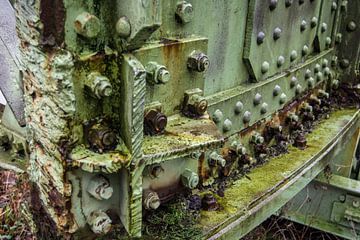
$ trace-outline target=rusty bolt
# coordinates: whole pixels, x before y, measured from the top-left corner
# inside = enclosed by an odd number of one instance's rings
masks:
[[[167,83],[170,79],[170,74],[166,67],[155,62],[149,62],[146,66],[146,77],[147,81],[151,84],[163,84]]]
[[[296,50],[293,50],[290,55],[290,59],[291,61],[295,61],[297,59],[298,55]]]
[[[306,147],[307,142],[305,136],[303,134],[299,134],[299,136],[298,134],[294,141],[294,144],[293,145],[298,148],[302,150],[304,150]]]
[[[93,211],[87,219],[87,222],[91,228],[92,231],[96,234],[105,234],[109,232],[110,231],[112,222],[109,216],[104,212],[100,210],[95,210],[97,211]]]
[[[83,13],[77,16],[75,22],[74,21],[75,30],[78,34],[83,36],[87,38],[94,38],[99,34],[100,30],[100,20],[95,16],[87,12],[83,12]]]
[[[85,82],[85,85],[89,87],[96,97],[100,99],[103,97],[107,97],[111,96],[112,92],[112,86],[109,79],[98,72],[93,72],[89,74]]]
[[[187,63],[188,68],[195,71],[199,72],[203,72],[207,70],[209,68],[210,64],[209,58],[204,54],[204,53],[195,51],[189,56]]]
[[[99,200],[105,200],[109,199],[112,195],[113,193],[113,189],[110,184],[110,182],[105,176],[101,175],[97,175],[93,177],[88,184],[87,189],[87,191],[90,195]]]
[[[187,101],[189,111],[198,116],[202,116],[207,110],[208,106],[208,102],[204,97],[197,94],[195,94],[190,96],[188,102]]]
[[[118,35],[122,38],[126,38],[130,36],[131,32],[131,26],[128,18],[124,16],[124,17],[119,18],[119,19],[116,24],[116,31]]]
[[[193,12],[193,8],[192,4],[187,2],[188,1],[180,1],[182,2],[178,3],[175,15],[177,20],[181,23],[185,24],[190,22],[193,18],[194,14]]]
[[[155,210],[160,206],[161,202],[159,197],[157,193],[153,191],[145,191],[143,195],[143,204],[144,208],[149,210],[150,209]]]
[[[356,30],[357,26],[355,22],[354,21],[350,21],[347,26],[347,28],[346,28],[348,32],[352,32]]]
[[[208,162],[209,166],[218,166],[218,165],[222,167],[225,167],[226,163],[226,161],[221,155],[214,151],[215,152],[212,152],[209,156]]]
[[[198,174],[188,169],[186,169],[181,175],[181,181],[184,187],[185,186],[187,188],[192,189],[196,188],[199,182],[199,178]]]
[[[88,137],[87,137],[89,142],[92,147],[101,152],[104,150],[108,150],[113,148],[116,147],[117,143],[117,138],[116,134],[113,130],[106,126],[99,124],[95,124],[89,129],[88,133]]]
[[[208,193],[204,195],[202,199],[202,208],[207,211],[215,211],[217,210],[219,206],[216,199],[212,194]]]
[[[255,144],[263,144],[264,142],[264,138],[260,133],[256,132],[255,132],[251,135],[250,142],[250,143]]]
[[[164,132],[165,129],[167,125],[167,118],[164,114],[157,110],[153,109],[151,110],[150,110],[145,114],[144,121],[144,126],[145,134],[150,135],[156,135]]]

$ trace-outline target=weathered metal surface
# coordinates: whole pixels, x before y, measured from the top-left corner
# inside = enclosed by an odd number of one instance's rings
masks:
[[[15,4],[22,65],[26,120],[26,137],[30,154],[21,157],[29,159],[31,177],[34,182],[34,198],[43,216],[39,221],[51,221],[49,228],[38,228],[41,236],[56,234],[81,238],[93,233],[105,234],[111,230],[111,225],[121,224],[124,236],[139,237],[150,233],[149,229],[163,226],[149,225],[149,217],[158,212],[166,212],[167,202],[184,196],[188,204],[186,216],[199,215],[198,222],[183,228],[190,228],[189,232],[204,232],[203,238],[239,238],[280,208],[310,182],[329,163],[331,168],[344,164],[350,165],[336,172],[348,176],[355,163],[342,144],[354,149],[357,143],[359,94],[356,71],[358,46],[348,47],[349,41],[341,42],[341,34],[354,44],[358,31],[355,12],[359,4],[341,0],[276,1],[198,0],[188,1],[148,0],[130,1],[58,0],[35,0],[31,1],[19,1]],[[9,141],[15,130],[4,123],[1,127],[6,131],[1,138],[5,154],[19,156],[27,147],[22,149],[19,140]],[[351,36],[346,35],[343,18],[353,18],[346,28]]]

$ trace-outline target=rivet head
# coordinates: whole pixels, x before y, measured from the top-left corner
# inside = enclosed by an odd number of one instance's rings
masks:
[[[278,1],[279,0],[270,0],[270,2],[269,7],[271,11],[273,10],[277,7]]]
[[[333,1],[331,9],[332,11],[336,11],[337,9],[337,4],[338,3],[334,2]]]
[[[286,0],[285,2],[285,6],[288,7],[289,7],[293,4],[293,0]]]
[[[342,34],[341,33],[337,33],[335,38],[335,42],[338,44],[342,42]]]
[[[309,47],[306,45],[304,45],[302,51],[302,55],[305,56],[309,53]]]
[[[284,104],[285,103],[287,99],[287,95],[284,93],[283,92],[280,96],[279,102],[280,104]]]
[[[326,32],[328,27],[326,23],[322,23],[321,26],[321,31],[322,33]]]
[[[324,74],[325,76],[329,76],[331,72],[330,68],[328,67],[327,66],[324,70]]]
[[[262,95],[258,93],[257,92],[254,98],[254,102],[253,100],[254,105],[259,105],[261,103],[262,99]]]
[[[301,93],[302,91],[302,86],[299,84],[297,84],[295,90],[295,92],[297,95]]]
[[[348,32],[352,32],[356,30],[357,26],[355,22],[354,21],[350,21],[347,26],[347,30]]]
[[[260,109],[261,114],[263,114],[267,113],[268,109],[268,104],[267,103],[263,103],[261,106],[261,111]]]
[[[221,121],[223,118],[223,114],[221,110],[217,109],[213,114],[212,118],[215,123],[217,123],[221,122]]]
[[[348,59],[342,59],[340,62],[340,67],[343,69],[345,69],[349,67],[350,65],[350,63]]]
[[[311,20],[311,27],[314,28],[317,26],[318,21],[317,17],[313,17]]]
[[[300,26],[300,30],[303,31],[305,31],[307,26],[307,22],[304,20],[303,19]]]
[[[100,20],[95,16],[87,12],[83,12],[83,13],[77,16],[74,23],[75,31],[80,35],[87,38],[95,38],[100,33],[101,23],[100,25]]]
[[[226,119],[223,124],[223,131],[226,132],[230,131],[232,128],[232,121],[228,119]]]
[[[310,77],[308,80],[308,86],[309,88],[313,88],[315,86],[315,82],[314,78]]]
[[[295,61],[298,56],[296,50],[293,50],[290,55],[290,59],[291,61]]]
[[[273,35],[274,40],[278,40],[281,36],[282,30],[278,27],[277,26],[274,30]]]
[[[273,92],[273,96],[278,96],[281,92],[281,87],[278,85],[277,84],[274,88]]]
[[[314,68],[314,72],[316,73],[320,72],[321,68],[320,64],[316,64]]]
[[[262,44],[264,41],[265,37],[265,33],[261,31],[261,32],[258,33],[257,37],[257,41],[258,45]]]
[[[332,42],[332,39],[330,37],[326,37],[325,43],[327,47],[330,47]]]
[[[252,116],[251,112],[247,111],[246,111],[243,116],[243,122],[245,123],[249,123],[251,119],[251,114]]]
[[[327,59],[323,59],[322,63],[322,67],[325,68],[329,65],[329,61]]]
[[[191,22],[191,19],[192,21],[194,15],[193,11],[193,7],[192,4],[191,4],[186,1],[181,1],[183,2],[178,3],[175,15],[177,20],[182,23],[185,24]]]
[[[261,72],[264,74],[269,71],[270,66],[269,62],[265,61],[262,63],[261,70]]]
[[[235,113],[237,114],[241,113],[244,107],[242,102],[240,101],[238,101],[235,105]]]
[[[127,17],[120,17],[116,24],[116,31],[118,35],[122,38],[126,38],[130,36],[131,32],[131,26],[129,21]]]
[[[310,69],[307,69],[305,72],[305,79],[309,79],[310,78],[312,73]]]
[[[294,76],[293,76],[290,81],[290,86],[291,88],[295,87],[298,82],[298,79]]]
[[[277,66],[280,67],[285,63],[285,58],[283,56],[279,56],[277,62]]]
[[[323,73],[322,72],[318,72],[316,75],[316,79],[318,83],[319,82],[323,80]]]

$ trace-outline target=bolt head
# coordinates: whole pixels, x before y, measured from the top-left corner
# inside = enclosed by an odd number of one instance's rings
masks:
[[[326,37],[325,43],[327,47],[330,47],[332,42],[332,39],[330,37]]]
[[[254,102],[253,100],[254,105],[259,105],[261,103],[262,99],[262,95],[258,93],[257,93],[254,98]]]
[[[341,33],[337,33],[336,35],[335,42],[338,44],[342,42],[342,34]]]
[[[266,114],[268,111],[268,104],[267,103],[263,103],[261,106],[261,111],[260,109],[261,114]]]
[[[75,31],[80,35],[87,38],[93,38],[97,37],[100,32],[101,27],[100,20],[95,16],[87,12],[83,12],[83,13],[77,16],[74,23]]]
[[[210,65],[210,61],[208,57],[203,53],[194,51],[190,56],[188,59],[187,65],[189,69],[199,72],[202,72],[207,71]]]
[[[162,113],[157,110],[153,109],[146,113],[144,120],[144,123],[145,133],[149,135],[154,135],[162,133],[165,129],[167,125],[167,117]]]
[[[298,79],[294,76],[293,76],[290,81],[290,86],[291,88],[295,87],[298,82]]]
[[[278,40],[281,36],[282,32],[281,28],[277,27],[274,29],[273,36],[274,40]]]
[[[283,56],[279,56],[277,62],[277,66],[280,67],[285,63],[285,58]]]
[[[187,2],[188,1],[182,1],[177,5],[177,9],[175,15],[176,15],[176,19],[181,23],[185,24],[191,22],[194,16],[193,8],[192,4]]]
[[[285,103],[287,99],[287,95],[284,93],[283,92],[280,96],[280,101],[279,99],[280,104],[284,104]]]
[[[226,119],[223,124],[223,128],[224,132],[227,132],[231,130],[232,128],[232,124],[231,120],[227,119]]]
[[[331,73],[331,71],[329,67],[325,67],[324,71],[324,75],[327,76],[329,76]]]
[[[332,88],[334,89],[338,89],[340,84],[339,80],[336,79],[332,81]]]
[[[264,41],[265,37],[265,33],[263,32],[259,32],[257,36],[257,41],[258,45],[262,44]]]
[[[246,111],[243,116],[243,121],[245,124],[250,122],[251,118],[251,112],[247,111]]]
[[[236,114],[240,114],[242,111],[244,107],[243,103],[240,101],[238,101],[235,106],[235,112]]]
[[[349,67],[350,65],[350,63],[348,59],[342,59],[340,62],[340,67],[343,69],[345,69]]]
[[[277,84],[274,88],[273,92],[273,96],[278,96],[281,92],[281,87],[278,85]]]
[[[290,55],[290,59],[291,61],[295,61],[298,56],[297,51],[295,50],[293,50]]]
[[[305,79],[309,79],[310,78],[312,73],[310,69],[307,69],[305,72]]]
[[[126,38],[130,36],[131,32],[131,26],[129,21],[127,17],[124,16],[124,17],[119,18],[119,19],[116,24],[116,31],[118,35],[122,38]]]

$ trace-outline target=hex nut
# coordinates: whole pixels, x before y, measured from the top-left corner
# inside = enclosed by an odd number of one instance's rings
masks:
[[[113,130],[106,126],[101,124],[96,124],[92,126],[91,127],[87,133],[87,139],[92,148],[100,152],[102,152],[105,150],[109,150],[115,148],[117,144],[118,140],[116,133]]]
[[[210,65],[210,61],[208,57],[208,56],[201,52],[194,51],[189,57],[187,63],[187,67],[191,70],[199,72],[203,72],[207,70],[208,69]]]
[[[167,118],[164,114],[159,111],[155,109],[151,109],[145,114],[144,121],[144,131],[146,135],[155,135],[163,133],[167,125]]]
[[[95,38],[100,32],[101,27],[100,20],[95,16],[87,12],[84,12],[79,15],[76,18],[74,23],[75,31],[80,35],[87,38]]]
[[[198,174],[188,169],[187,169],[182,173],[181,177],[181,181],[184,187],[185,186],[187,188],[192,189],[196,188],[199,182],[199,178]]]
[[[88,184],[87,189],[87,191],[90,195],[98,200],[105,200],[110,199],[113,193],[113,189],[111,185],[110,186],[110,181],[105,176],[101,175],[97,175],[93,177]]]
[[[161,205],[161,201],[157,193],[153,191],[145,191],[143,195],[143,204],[144,208],[150,210],[148,209],[156,210]]]
[[[88,86],[97,98],[100,99],[104,97],[108,97],[111,96],[112,92],[112,86],[109,79],[98,72],[93,72],[89,74],[85,82],[85,85]]]
[[[119,18],[119,19],[116,24],[116,31],[118,35],[122,38],[126,38],[130,36],[131,32],[131,26],[128,18],[124,16],[124,17]]]
[[[191,21],[193,18],[194,17],[193,8],[192,4],[187,2],[188,1],[182,1],[177,4],[177,7],[175,15],[175,16],[178,21],[179,22],[185,24],[191,22]]]
[[[93,211],[87,219],[87,223],[88,223],[92,231],[96,234],[105,234],[109,232],[110,231],[112,222],[109,216],[104,212],[100,210],[96,210],[98,211]]]

